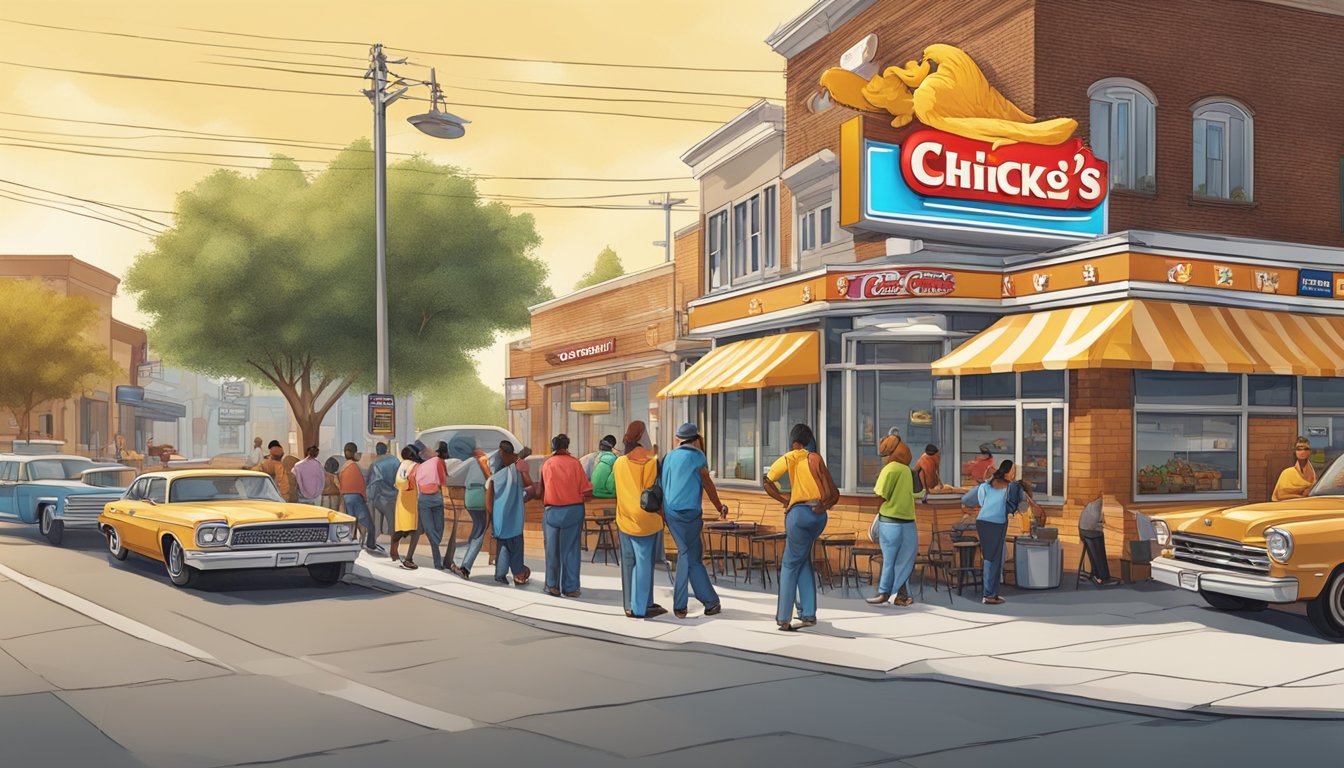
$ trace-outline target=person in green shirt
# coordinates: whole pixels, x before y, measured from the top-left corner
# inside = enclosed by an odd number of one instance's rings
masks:
[[[882,567],[877,594],[866,602],[873,604],[884,604],[890,599],[893,591],[898,585],[904,587],[913,570],[918,548],[918,534],[915,522],[915,505],[912,474],[909,467],[890,456],[876,481],[874,492],[883,500],[879,510],[878,538],[882,553]],[[903,593],[896,596],[892,603],[903,607],[911,605],[914,599]]]
[[[593,497],[601,499],[614,499],[616,495],[615,479],[613,474],[613,470],[617,457],[613,450],[615,445],[615,436],[607,435],[599,442],[599,451],[594,461],[590,477],[593,488]]]

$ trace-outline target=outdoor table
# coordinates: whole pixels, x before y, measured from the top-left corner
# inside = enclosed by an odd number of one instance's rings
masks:
[[[841,572],[842,588],[847,588],[847,582],[844,570],[847,560],[849,551],[857,542],[857,534],[853,532],[828,535],[823,533],[819,540],[822,552],[826,583],[833,589],[834,585],[834,572],[831,567],[829,554],[831,549],[838,549],[839,563]]]
[[[970,575],[970,584],[975,585],[980,583],[980,577],[979,570],[975,564],[975,556],[979,546],[979,540],[965,540],[952,543],[957,555],[958,566],[954,569],[957,575],[958,595],[961,595],[966,576]]]
[[[759,524],[753,521],[716,521],[705,524],[704,528],[711,536],[718,535],[720,544],[716,550],[711,546],[712,553],[716,552],[723,562],[723,571],[726,576],[729,560],[733,561],[733,579],[736,584],[737,570],[736,561],[738,553],[735,548],[730,553],[729,540],[739,537],[748,537],[757,532]]]

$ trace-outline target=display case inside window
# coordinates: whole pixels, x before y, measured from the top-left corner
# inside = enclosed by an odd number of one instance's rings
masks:
[[[1197,415],[1155,412],[1139,412],[1136,416],[1136,449],[1137,489],[1140,495],[1160,495],[1235,492],[1243,490],[1241,475],[1241,417],[1237,415]]]
[[[1039,496],[1059,497],[1063,495],[1064,477],[1064,412],[1062,407],[1026,407],[1022,409],[1021,462],[1019,477],[1031,486],[1033,493]]]
[[[993,455],[993,464],[1016,455],[1015,436],[1017,432],[1016,408],[962,408],[960,412],[960,429],[959,484],[965,486],[972,485],[983,480],[983,469],[988,466],[982,456],[982,447],[987,447]]]

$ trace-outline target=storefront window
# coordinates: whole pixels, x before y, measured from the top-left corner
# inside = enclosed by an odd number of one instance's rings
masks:
[[[1136,459],[1139,494],[1149,495],[1239,492],[1243,490],[1241,479],[1241,415],[1193,415],[1181,413],[1139,412],[1136,416]]]
[[[1250,405],[1264,407],[1294,407],[1296,403],[1296,382],[1293,376],[1252,375],[1248,377],[1248,396]]]
[[[962,408],[960,412],[960,436],[959,485],[968,486],[983,480],[976,470],[976,464],[980,457],[982,448],[987,447],[993,455],[995,465],[1004,459],[1010,459],[1016,457],[1016,408]],[[944,482],[949,482],[949,468],[944,464]]]
[[[98,452],[111,442],[108,434],[109,422],[109,407],[107,402],[85,398],[81,398],[80,405],[80,445],[84,450]]]
[[[604,436],[609,434],[617,437],[618,445],[628,423],[625,408],[625,383],[617,381],[603,386],[594,386],[590,393],[591,400],[609,403],[607,413],[596,413],[591,416],[591,427],[590,434],[593,444],[589,445],[577,446],[579,455],[596,450],[598,441]],[[632,409],[633,418],[643,418],[639,409]]]
[[[1060,407],[1024,407],[1022,411],[1022,450],[1019,477],[1030,484],[1034,494],[1045,496],[1062,496],[1064,483],[1064,434],[1065,430],[1064,409]],[[996,452],[996,460],[1000,459]]]
[[[725,393],[722,397],[723,410],[721,439],[723,447],[719,458],[720,466],[719,477],[726,479],[757,480],[758,476],[756,459],[757,443],[757,390],[743,390]]]
[[[1312,460],[1318,470],[1323,470],[1344,454],[1344,415],[1304,415],[1302,420],[1303,428],[1303,436],[1307,437],[1313,449]]]
[[[1034,371],[1021,374],[1021,398],[1026,399],[1063,399],[1065,394],[1065,371]]]
[[[1136,402],[1155,405],[1220,406],[1236,406],[1241,404],[1241,376],[1236,374],[1214,374],[1159,371],[1135,371],[1135,392]]]
[[[842,363],[844,359],[845,344],[842,336],[853,329],[852,318],[834,318],[825,320],[825,362],[829,365]]]
[[[831,371],[826,374],[825,406],[826,418],[826,430],[824,438],[825,457],[828,467],[839,484],[844,484],[844,406],[845,402],[844,373],[840,371]]]
[[[930,364],[943,356],[943,344],[940,340],[930,342],[865,342],[858,344],[856,362],[860,365],[925,365]]]
[[[812,424],[809,416],[808,389],[807,385],[782,388],[769,388],[762,390],[761,399],[764,419],[761,450],[761,464],[764,468],[792,448],[788,435],[795,424],[802,423]]]
[[[1011,400],[1016,398],[1016,375],[1011,373],[997,374],[961,376],[961,400],[965,401],[988,400]]]
[[[1344,408],[1344,379],[1334,378],[1317,378],[1303,377],[1302,382],[1302,399],[1304,408]]]

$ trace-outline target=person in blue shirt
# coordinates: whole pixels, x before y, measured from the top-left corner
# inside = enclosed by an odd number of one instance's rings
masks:
[[[993,474],[974,491],[980,508],[976,520],[976,525],[982,552],[982,570],[983,590],[982,603],[992,605],[1002,604],[1006,601],[997,594],[1002,575],[1008,515],[1016,513],[1020,504],[1026,502],[1036,514],[1042,514],[1041,509],[1028,492],[1025,485],[1016,481],[1017,469],[1013,461],[1005,459]]]
[[[369,500],[374,512],[379,517],[378,526],[382,532],[390,535],[395,532],[394,520],[397,491],[395,484],[396,474],[400,466],[400,461],[397,457],[389,455],[387,443],[378,442],[375,447],[376,457],[370,468],[367,491]]]
[[[703,525],[703,496],[707,495],[722,519],[726,519],[728,508],[721,501],[708,470],[702,439],[695,424],[687,423],[678,428],[675,435],[680,445],[663,458],[660,481],[664,496],[663,503],[667,525],[678,549],[673,598],[674,614],[677,618],[686,618],[688,609],[688,586],[705,606],[704,615],[711,616],[721,612],[721,603],[703,563],[703,547],[701,536]]]

